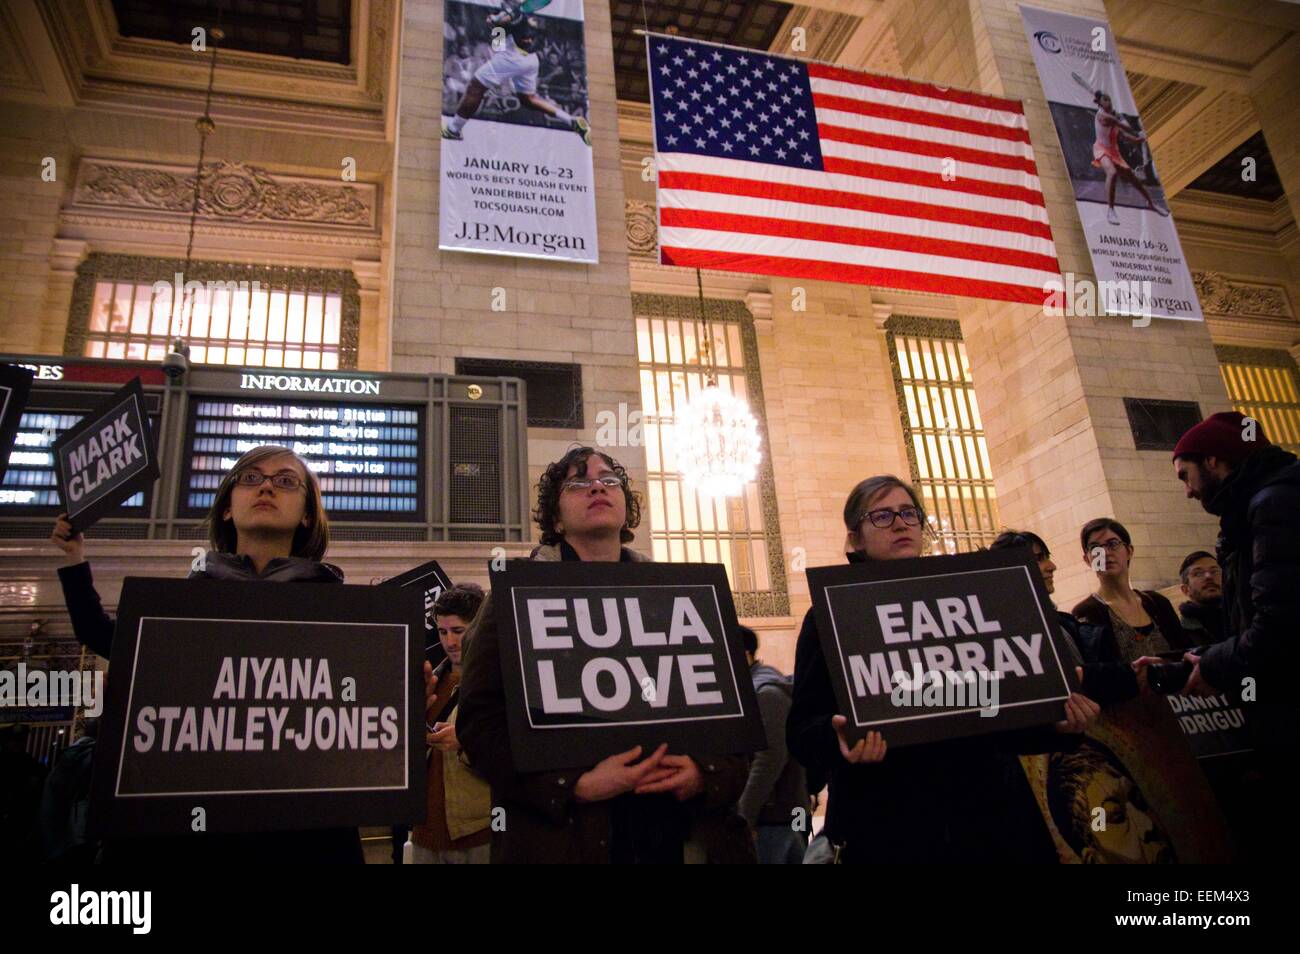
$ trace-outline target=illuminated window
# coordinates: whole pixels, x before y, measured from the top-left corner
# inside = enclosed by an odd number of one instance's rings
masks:
[[[359,299],[356,280],[349,271],[231,264],[205,262],[191,263],[186,282],[181,282],[182,261],[96,254],[79,266],[64,353],[103,358],[161,360],[175,337],[185,338],[193,362],[286,368],[325,369],[355,368]]]
[[[901,418],[913,482],[920,493],[943,552],[966,552],[990,543],[999,531],[999,517],[984,432],[966,352],[957,322],[899,317],[890,319],[886,327]]]
[[[759,478],[746,486],[744,495],[718,499],[706,498],[685,487],[677,470],[671,436],[677,410],[705,386],[700,354],[705,332],[697,299],[634,293],[648,480],[646,506],[654,559],[666,562],[720,562],[726,566],[740,616],[788,615],[789,610],[782,550],[775,512],[774,483],[765,433]],[[756,367],[746,365],[746,344],[754,350],[752,318],[740,302],[707,300],[712,331],[712,352],[720,387],[747,400],[764,433],[761,384]]]
[[[1296,363],[1287,351],[1250,348],[1218,347],[1220,368],[1229,396],[1237,410],[1259,422],[1265,435],[1273,442],[1294,453],[1300,453],[1300,388]]]

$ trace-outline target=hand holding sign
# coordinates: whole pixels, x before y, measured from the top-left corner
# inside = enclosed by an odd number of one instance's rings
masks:
[[[835,731],[842,756],[851,764],[872,763],[882,761],[887,751],[887,745],[880,732],[869,732],[850,748],[844,731],[847,721],[846,717],[837,715],[832,717],[832,726]]]
[[[58,517],[49,541],[60,549],[66,556],[68,566],[77,565],[85,561],[84,550],[84,536],[79,532],[74,532],[65,512]]]
[[[645,779],[635,790],[636,794],[670,793],[680,802],[686,801],[703,792],[703,776],[697,763],[688,756],[679,756],[665,755],[661,761],[658,769]]]
[[[604,801],[632,791],[656,770],[667,752],[667,744],[662,744],[648,757],[639,763],[635,762],[641,755],[642,747],[638,745],[626,751],[608,757],[580,776],[574,786],[574,798],[580,802],[595,802]]]
[[[1100,716],[1100,706],[1088,697],[1078,693],[1071,693],[1066,702],[1066,719],[1053,725],[1057,731],[1064,734],[1082,734],[1090,724]],[[1077,678],[1082,682],[1082,667],[1076,667]]]

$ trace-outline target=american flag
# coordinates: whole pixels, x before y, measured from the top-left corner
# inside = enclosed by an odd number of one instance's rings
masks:
[[[1045,284],[1061,277],[1023,110],[1018,101],[673,37],[647,36],[656,151],[660,260],[665,264],[865,284],[938,293],[1043,304]]]

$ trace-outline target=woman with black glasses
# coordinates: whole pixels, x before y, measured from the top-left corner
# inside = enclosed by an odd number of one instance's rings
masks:
[[[850,747],[844,730],[848,720],[839,711],[812,609],[806,614],[797,643],[793,701],[787,725],[787,742],[791,753],[812,773],[830,777],[825,831],[840,863],[1056,863],[1057,853],[1017,755],[1074,748],[1088,721],[1099,713],[1097,705],[1076,693],[1063,706],[1064,720],[1057,725],[888,749],[888,732],[872,732]],[[845,505],[846,545],[850,562],[903,559],[923,556],[927,515],[914,489],[894,476],[883,475],[866,479],[854,488]]]
[[[342,570],[321,561],[328,544],[328,521],[317,479],[302,458],[284,446],[266,445],[247,451],[221,480],[206,522],[211,547],[188,578],[338,584],[343,582]],[[182,864],[211,863],[363,863],[363,856],[356,828],[239,835],[204,835],[140,839],[105,846],[105,861],[175,861]],[[68,564],[58,570],[74,633],[82,644],[103,657],[110,657],[116,621],[104,611],[85,555],[83,535],[73,534],[65,513],[57,519],[50,541],[65,554]]]
[[[1074,606],[1072,613],[1078,619],[1101,629],[1110,651],[1128,664],[1137,663],[1139,685],[1145,685],[1144,664],[1156,661],[1159,653],[1195,648],[1187,635],[1171,602],[1158,592],[1133,589],[1130,581],[1131,565],[1135,550],[1129,532],[1122,524],[1111,518],[1098,518],[1085,523],[1080,535],[1083,559],[1096,573],[1099,588],[1093,594]]]

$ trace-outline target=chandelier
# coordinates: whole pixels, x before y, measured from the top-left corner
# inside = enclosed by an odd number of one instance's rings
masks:
[[[712,351],[712,330],[705,314],[701,275],[697,268],[701,320],[704,332],[700,352],[706,386],[676,413],[675,449],[678,468],[687,486],[706,497],[727,497],[742,494],[746,484],[755,479],[762,454],[757,423],[745,400],[720,387]]]

